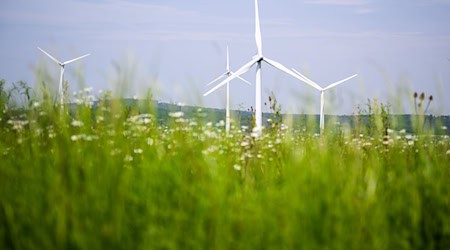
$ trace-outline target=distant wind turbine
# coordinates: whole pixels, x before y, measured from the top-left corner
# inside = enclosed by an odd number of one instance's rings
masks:
[[[261,69],[262,61],[264,61],[270,65],[300,80],[310,85],[312,84],[293,72],[289,69],[281,64],[275,61],[269,59],[263,56],[262,47],[262,39],[259,14],[258,2],[259,1],[255,0],[255,37],[258,53],[254,56],[252,60],[243,66],[233,74],[204,94],[204,97],[224,85],[228,82],[247,72],[252,66],[256,64],[256,69],[255,100],[255,111],[256,131],[259,136],[262,132],[262,117],[261,86],[262,79],[261,74]]]
[[[39,50],[46,55],[55,62],[61,67],[60,74],[60,81],[59,85],[58,94],[60,98],[60,105],[63,106],[64,104],[63,86],[64,76],[64,66],[68,64],[74,62],[90,55],[91,54],[87,54],[64,62],[61,62],[47,52],[42,49],[39,46],[38,48]]]
[[[227,91],[226,96],[226,132],[229,132],[230,128],[230,94],[229,81],[227,81],[226,84]],[[206,85],[208,86],[212,84],[225,77],[229,77],[234,74],[230,69],[229,50],[227,45],[227,55],[226,72],[221,75],[217,78]],[[241,80],[250,85],[252,84],[239,76],[236,77]]]
[[[315,89],[319,90],[321,94],[320,113],[320,130],[322,134],[322,132],[324,128],[324,97],[325,91],[326,91],[339,85],[357,76],[357,74],[356,74],[344,79],[331,84],[324,88],[320,87],[318,84],[311,80],[306,77],[296,70],[292,69],[296,73],[301,77],[310,82],[310,85],[314,87]]]

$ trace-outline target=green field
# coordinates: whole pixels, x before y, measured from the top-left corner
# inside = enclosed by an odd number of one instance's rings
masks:
[[[211,123],[215,118],[201,110],[188,114],[178,111],[169,111],[166,123],[159,122],[157,111],[150,99],[137,106],[128,106],[104,96],[93,110],[88,99],[83,97],[75,108],[63,110],[45,96],[41,99],[29,102],[28,108],[12,109],[1,95],[0,149],[0,249],[450,249],[450,141],[445,126],[439,131],[420,130],[423,119],[417,118],[417,133],[387,128],[383,113],[371,113],[366,123],[347,129],[328,124],[324,135],[296,126],[295,122],[281,121],[275,116],[261,137],[255,137],[249,125],[236,124],[228,135],[222,124]]]

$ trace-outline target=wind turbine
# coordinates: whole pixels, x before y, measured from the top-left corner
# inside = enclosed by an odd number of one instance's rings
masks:
[[[255,37],[257,48],[257,55],[254,56],[252,60],[243,66],[232,75],[228,77],[203,95],[206,96],[227,83],[228,82],[249,71],[252,66],[256,64],[255,104],[255,111],[256,131],[259,136],[262,132],[262,114],[261,91],[261,84],[262,80],[261,75],[261,70],[262,62],[264,61],[270,65],[300,80],[310,85],[312,84],[300,76],[296,74],[286,67],[279,63],[275,61],[269,59],[263,56],[262,47],[262,39],[259,14],[258,2],[259,1],[255,0]]]
[[[64,76],[64,66],[68,64],[74,62],[90,55],[91,54],[87,54],[64,62],[61,62],[47,52],[42,49],[39,46],[38,48],[39,50],[46,55],[55,62],[61,67],[60,74],[60,81],[59,85],[58,94],[60,98],[60,105],[63,106],[64,104],[63,86]]]
[[[227,93],[226,94],[226,132],[229,132],[230,128],[230,93],[229,95],[230,90],[229,85],[229,81],[227,81],[226,84]],[[225,77],[229,77],[234,74],[230,69],[229,50],[228,45],[227,48],[227,55],[226,72],[221,75],[217,78],[206,85],[208,86],[212,84]],[[236,77],[241,80],[250,85],[252,84],[239,76]]]
[[[292,69],[293,71],[306,80],[309,81],[311,86],[320,91],[321,95],[320,112],[320,130],[322,134],[322,132],[324,128],[324,97],[325,91],[326,91],[339,85],[357,76],[357,74],[351,76],[342,80],[333,83],[324,88],[320,87],[318,84],[311,80],[306,77],[296,70]]]

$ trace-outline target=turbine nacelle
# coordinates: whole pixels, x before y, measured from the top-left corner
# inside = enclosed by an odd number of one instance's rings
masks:
[[[256,62],[260,62],[264,60],[264,57],[261,55],[257,54],[258,55],[254,55],[252,58],[252,60],[256,60]]]

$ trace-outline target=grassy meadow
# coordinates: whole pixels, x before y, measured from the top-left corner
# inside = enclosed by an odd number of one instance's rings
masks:
[[[55,106],[51,95],[43,94],[41,98],[32,98],[24,91],[20,94],[25,100],[25,108],[14,107],[3,89],[0,93],[0,249],[450,249],[450,140],[446,132],[432,132],[416,129],[417,133],[389,128],[382,108],[371,113],[368,121],[347,129],[329,123],[322,136],[280,118],[275,111],[261,138],[252,133],[251,124],[234,124],[230,133],[225,134],[223,122],[213,123],[209,114],[200,109],[189,116],[180,111],[168,112],[168,120],[164,123],[159,122],[157,112],[150,97],[139,105],[124,105],[105,93],[94,107],[89,90],[78,92],[75,108]],[[424,119],[419,116],[417,122],[419,129]]]

